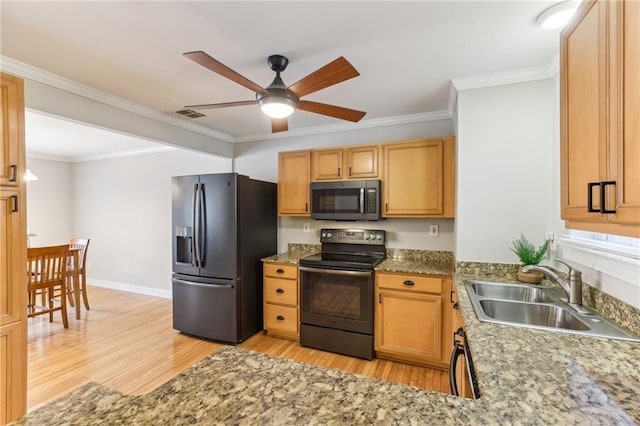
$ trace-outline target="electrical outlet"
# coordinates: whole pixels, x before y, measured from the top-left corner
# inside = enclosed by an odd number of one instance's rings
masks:
[[[310,232],[310,224],[308,223],[303,223],[303,232],[307,232],[306,233]]]
[[[439,229],[438,225],[430,225],[429,228],[429,235],[432,236],[437,237],[439,234]]]

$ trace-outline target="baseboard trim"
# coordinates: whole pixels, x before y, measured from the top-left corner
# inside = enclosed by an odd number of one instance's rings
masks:
[[[172,299],[172,291],[125,283],[102,280],[89,277],[87,277],[87,281],[88,285],[106,288],[134,293],[160,297],[168,299]]]

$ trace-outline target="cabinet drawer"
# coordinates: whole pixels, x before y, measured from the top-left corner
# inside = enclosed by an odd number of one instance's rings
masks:
[[[438,294],[442,294],[443,284],[443,278],[429,277],[410,275],[401,275],[378,273],[380,274],[376,274],[376,281],[379,288],[383,288],[399,290],[406,290]]]
[[[268,276],[282,278],[297,279],[297,265],[286,265],[280,264],[264,263],[264,272],[265,276]]]
[[[272,303],[285,304],[297,306],[297,282],[296,280],[266,277],[264,281],[264,295],[265,303]]]
[[[269,304],[265,304],[264,319],[264,327],[269,331],[275,330],[294,334],[298,332],[297,308]]]

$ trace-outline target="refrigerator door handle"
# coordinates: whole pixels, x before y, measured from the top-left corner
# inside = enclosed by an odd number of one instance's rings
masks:
[[[206,216],[206,209],[204,197],[204,184],[200,182],[198,194],[199,200],[198,225],[198,255],[199,267],[204,267],[204,260],[206,256],[205,250],[206,244],[206,224],[205,220]]]
[[[199,287],[203,287],[213,289],[233,289],[235,285],[229,284],[209,284],[183,280],[172,278],[171,282]]]
[[[193,261],[192,263],[194,267],[200,267],[199,262],[200,257],[199,254],[199,222],[198,218],[199,210],[198,205],[199,199],[198,194],[199,182],[194,185],[193,199],[192,220],[192,227],[194,231],[192,252],[194,253]]]

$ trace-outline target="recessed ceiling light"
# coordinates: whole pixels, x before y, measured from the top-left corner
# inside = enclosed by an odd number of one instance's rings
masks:
[[[548,29],[548,30],[560,28],[567,24],[574,14],[579,4],[577,1],[566,1],[553,5],[542,12],[536,19],[536,23],[544,29]]]

